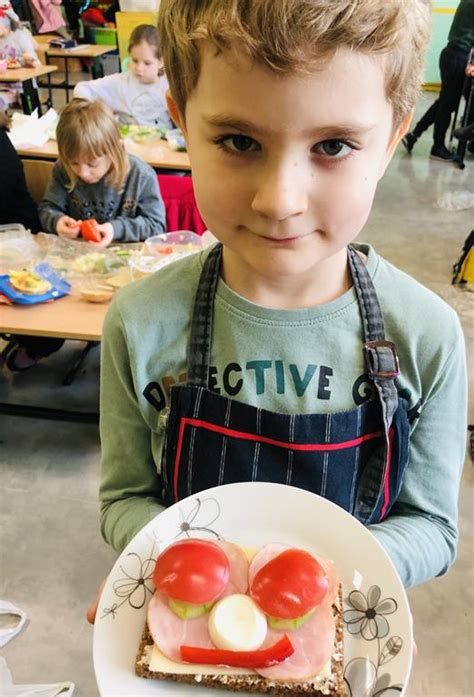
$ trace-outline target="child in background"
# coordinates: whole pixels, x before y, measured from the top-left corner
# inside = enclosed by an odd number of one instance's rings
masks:
[[[429,35],[430,6],[425,0],[254,0],[250,5],[232,0],[161,0],[158,23],[170,85],[169,112],[183,130],[192,166],[196,198],[204,220],[220,244],[169,265],[153,276],[125,288],[113,301],[104,325],[101,373],[101,529],[106,540],[119,552],[165,506],[214,485],[250,480],[273,481],[301,487],[332,500],[367,525],[390,556],[407,588],[446,572],[455,557],[457,538],[457,503],[466,432],[466,371],[463,335],[455,312],[444,301],[376,254],[370,244],[354,243],[368,218],[376,188],[401,137],[407,132],[422,76],[424,55]],[[179,429],[188,420],[209,426]]]
[[[112,242],[137,242],[165,231],[165,209],[154,170],[137,157],[127,154],[112,111],[101,101],[88,102],[82,99],[73,99],[62,112],[57,128],[59,159],[53,168],[52,177],[44,198],[39,207],[40,220],[45,231],[55,233],[66,239],[77,239],[80,234],[80,221],[91,218],[97,221],[102,240],[98,245],[106,246]]]
[[[34,67],[39,65],[39,60],[36,54],[36,45],[30,33],[22,28],[18,17],[10,5],[0,7],[0,63],[13,65],[17,64],[18,67]],[[0,110],[4,111],[10,106],[16,103],[22,91],[22,83],[0,83]]]
[[[28,191],[22,162],[7,134],[10,124],[10,120],[5,113],[0,111],[0,225],[19,223],[35,234],[41,230],[36,204]]]
[[[121,124],[135,124],[170,129],[174,127],[167,110],[165,94],[168,88],[168,82],[164,74],[161,50],[157,29],[151,25],[144,24],[136,27],[131,34],[128,48],[130,56],[129,71],[108,76],[92,81],[79,82],[74,89],[74,96],[90,100],[101,99],[118,115]]]

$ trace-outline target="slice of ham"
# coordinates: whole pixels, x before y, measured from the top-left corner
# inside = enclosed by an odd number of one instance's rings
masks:
[[[208,629],[208,614],[192,620],[182,620],[170,609],[166,597],[156,591],[149,603],[147,618],[148,627],[154,642],[164,655],[177,662],[181,662],[180,651],[180,645],[187,645],[205,648],[215,648],[211,640]]]
[[[221,597],[223,597],[234,594],[246,594],[248,590],[249,566],[249,562],[243,550],[237,545],[231,542],[225,541],[216,541],[213,543],[222,548],[228,559],[230,564],[230,576],[228,585]]]
[[[256,669],[259,674],[268,679],[287,681],[296,681],[308,679],[316,675],[323,667],[330,658],[334,649],[335,635],[335,623],[331,607],[328,603],[323,603],[318,607],[304,625],[296,631],[286,632],[294,648],[294,653],[284,661],[268,668]],[[277,631],[268,626],[267,636],[261,648],[265,648],[277,642],[285,632]]]
[[[260,549],[251,562],[249,570],[249,587],[251,587],[254,578],[258,571],[270,561],[287,549],[292,547],[278,543],[273,543],[266,545]],[[333,561],[329,559],[315,555],[312,556],[317,560],[324,570],[328,578],[329,584],[327,593],[323,600],[323,604],[327,604],[332,605],[337,599],[340,581]]]
[[[210,638],[208,627],[209,613],[192,620],[182,620],[170,610],[166,597],[156,591],[149,604],[147,617],[148,627],[154,641],[163,654],[174,661],[181,662],[180,655],[180,645],[186,645],[207,648],[215,648]],[[221,597],[238,593],[246,593],[248,589],[249,562],[243,550],[236,544],[225,541],[216,541],[215,544],[222,548],[229,561],[230,567],[230,575],[229,582]]]

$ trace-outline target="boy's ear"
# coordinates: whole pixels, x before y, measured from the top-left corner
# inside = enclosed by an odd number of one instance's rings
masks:
[[[382,177],[386,169],[392,158],[398,144],[405,134],[407,133],[414,114],[414,108],[405,116],[398,127],[393,132],[387,147],[386,154],[381,172],[380,173],[380,178]]]
[[[166,99],[168,111],[174,123],[176,123],[179,127],[185,136],[186,136],[185,122],[181,115],[177,105],[169,89],[166,89]]]

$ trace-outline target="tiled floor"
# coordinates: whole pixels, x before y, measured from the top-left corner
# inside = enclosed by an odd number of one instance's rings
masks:
[[[99,580],[105,575],[116,557],[99,537],[97,500],[99,445],[97,428],[92,426],[0,417],[0,529],[1,569],[0,596],[27,610],[30,622],[23,632],[1,651],[12,671],[15,683],[54,682],[66,679],[75,681],[77,697],[97,697],[91,654],[92,633],[83,616]],[[459,311],[470,352],[470,384],[474,385],[473,338],[474,295],[457,291],[450,286],[451,267],[469,230],[473,228],[474,210],[447,213],[436,206],[436,198],[443,190],[474,189],[474,156],[468,159],[465,171],[427,159],[430,143],[428,137],[419,142],[411,158],[400,147],[378,191],[372,216],[361,238],[373,242],[380,253],[439,293]],[[467,459],[461,492],[460,509],[461,539],[458,560],[448,575],[409,592],[418,649],[407,697],[470,697],[474,695],[473,654],[473,515],[474,468]],[[59,407],[94,409],[97,405],[98,349],[90,356],[83,371],[72,387],[61,386],[61,378],[81,345],[71,343],[59,353],[24,375],[0,376],[1,399],[27,403],[40,402]],[[474,422],[474,404],[471,396],[470,421]]]

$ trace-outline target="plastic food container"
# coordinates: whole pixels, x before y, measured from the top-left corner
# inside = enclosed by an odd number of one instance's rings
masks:
[[[190,231],[178,231],[157,235],[149,238],[144,242],[145,253],[162,259],[169,258],[169,261],[173,261],[180,257],[200,251],[202,248],[202,242],[201,237]]]
[[[130,267],[133,279],[136,280],[143,278],[153,273],[169,263],[166,259],[161,259],[156,256],[147,255],[144,255],[133,258],[130,262]]]
[[[179,259],[199,251],[202,247],[201,238],[193,232],[187,231],[179,231],[150,237],[146,240],[143,247],[143,252],[141,256],[132,257],[129,262],[134,280],[151,274]]]

